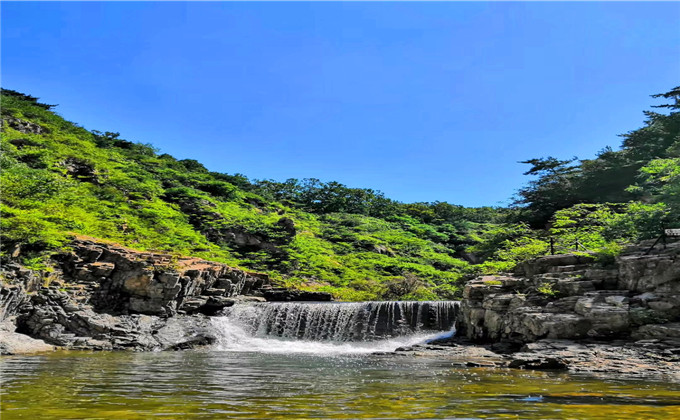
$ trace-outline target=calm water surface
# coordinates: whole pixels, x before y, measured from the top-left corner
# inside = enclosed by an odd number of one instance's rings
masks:
[[[267,419],[282,418],[327,418],[340,419],[373,418],[394,419],[473,418],[680,419],[680,385],[672,383],[610,379],[604,380],[567,374],[479,368],[459,368],[444,360],[432,358],[390,357],[361,354],[347,355],[275,354],[223,351],[186,351],[180,352],[146,353],[108,352],[104,353],[61,352],[40,356],[0,358],[2,370],[1,419],[126,419],[231,418]]]

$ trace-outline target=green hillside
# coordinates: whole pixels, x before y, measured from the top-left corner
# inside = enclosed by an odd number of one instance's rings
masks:
[[[76,234],[108,240],[142,250],[159,250],[192,255],[268,273],[276,280],[293,286],[330,291],[344,299],[405,298],[450,298],[458,292],[461,278],[471,271],[470,265],[459,257],[466,247],[479,241],[476,232],[486,230],[503,212],[491,208],[468,209],[443,203],[404,205],[385,198],[377,191],[349,188],[337,183],[322,184],[317,180],[252,182],[243,176],[210,172],[195,160],[178,160],[166,154],[161,154],[153,147],[120,139],[116,133],[92,132],[65,120],[35,98],[3,89],[2,183],[3,191],[2,216],[3,251],[6,257],[19,245],[25,263],[39,264],[45,253],[68,244],[69,237]]]
[[[448,299],[457,297],[465,280],[477,274],[510,270],[518,261],[548,252],[550,235],[555,238],[558,251],[567,252],[578,239],[581,245],[611,256],[625,243],[656,236],[661,225],[678,224],[680,211],[680,126],[677,110],[678,89],[661,96],[675,100],[666,114],[647,112],[647,126],[625,135],[621,150],[604,149],[595,160],[563,161],[552,158],[527,160],[532,167],[526,174],[538,176],[519,192],[513,208],[466,208],[441,202],[405,204],[388,199],[379,191],[351,188],[335,182],[324,183],[314,179],[284,181],[250,180],[243,175],[212,172],[195,160],[178,160],[148,145],[121,139],[117,133],[89,131],[60,117],[49,106],[26,94],[2,90],[2,259],[16,258],[31,267],[49,269],[49,255],[68,245],[69,237],[84,235],[142,250],[155,250],[204,258],[270,274],[275,282],[305,289],[327,291],[344,300],[389,299]]]

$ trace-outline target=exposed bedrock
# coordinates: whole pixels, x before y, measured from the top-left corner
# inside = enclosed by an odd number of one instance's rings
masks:
[[[590,255],[558,255],[544,257],[522,264],[513,275],[479,277],[466,285],[461,306],[459,328],[469,338],[479,342],[506,342],[525,343],[547,338],[554,339],[589,339],[610,340],[617,339],[677,341],[680,346],[680,243],[674,243],[645,256],[641,248],[632,248],[607,266],[600,264]]]
[[[56,255],[57,269],[51,273],[31,271],[15,263],[5,264],[0,271],[2,279],[0,290],[0,320],[5,322],[0,330],[0,349],[3,354],[30,351],[21,343],[14,345],[20,332],[41,341],[42,345],[32,345],[32,351],[46,350],[58,345],[65,348],[102,350],[115,349],[152,350],[182,349],[211,343],[216,341],[207,316],[217,314],[225,308],[244,301],[263,302],[268,291],[286,292],[279,288],[273,289],[267,275],[248,272],[219,263],[193,258],[183,258],[165,254],[135,251],[123,247],[86,240],[75,240],[71,252]],[[317,296],[328,300],[328,296]]]
[[[140,314],[164,316],[171,316],[177,313],[202,313],[206,304],[211,312],[221,301],[226,307],[234,303],[227,298],[242,295],[262,296],[262,292],[270,287],[267,275],[246,272],[223,264],[195,258],[179,258],[171,255],[133,251],[125,248],[88,241],[77,241],[74,245],[74,252],[60,256],[60,265],[69,288],[77,296],[80,288],[82,300],[92,305],[96,310],[117,314]]]

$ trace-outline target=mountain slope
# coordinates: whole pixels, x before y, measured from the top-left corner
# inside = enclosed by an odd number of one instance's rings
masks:
[[[117,133],[89,131],[62,118],[35,98],[3,88],[2,103],[2,221],[3,257],[18,256],[26,263],[39,266],[50,252],[65,246],[74,235],[84,235],[144,250],[157,250],[199,257],[266,272],[275,280],[292,286],[333,292],[338,298],[353,300],[384,298],[438,299],[455,297],[464,274],[474,272],[469,263],[459,258],[466,247],[479,241],[478,237],[503,211],[490,208],[468,209],[443,203],[401,204],[385,198],[377,191],[348,188],[340,184],[290,180],[285,183],[250,181],[243,176],[210,172],[195,160],[178,160],[149,146],[120,139]]]

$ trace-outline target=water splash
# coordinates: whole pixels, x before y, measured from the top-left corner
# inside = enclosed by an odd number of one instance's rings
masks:
[[[434,338],[453,334],[458,302],[374,302],[352,303],[306,303],[269,303],[238,305],[228,309],[224,316],[213,318],[213,322],[220,335],[218,346],[220,350],[274,353],[302,353],[325,354],[371,353],[381,351],[392,351],[396,348],[430,341]]]

